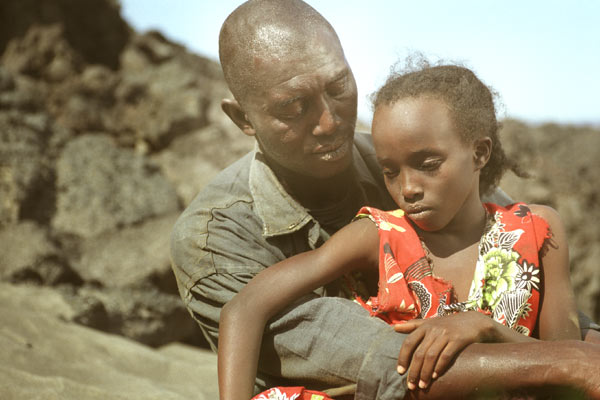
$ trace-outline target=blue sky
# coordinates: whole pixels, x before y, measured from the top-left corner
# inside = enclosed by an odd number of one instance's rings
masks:
[[[391,65],[418,50],[434,61],[438,59],[460,62],[474,70],[482,80],[500,93],[503,105],[501,115],[518,118],[535,123],[550,122],[600,125],[600,1],[590,0],[531,0],[527,1],[441,0],[307,0],[310,4],[329,20],[338,33],[348,60],[355,74],[359,90],[359,117],[368,123],[371,117],[368,95],[384,82]],[[121,0],[123,16],[137,30],[157,29],[170,39],[185,45],[192,51],[217,60],[218,48],[217,40],[220,27],[226,16],[244,1],[236,0]]]

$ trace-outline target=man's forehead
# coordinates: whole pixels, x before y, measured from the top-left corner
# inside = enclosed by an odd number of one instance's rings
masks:
[[[273,98],[289,96],[290,91],[302,91],[328,84],[351,73],[344,57],[330,53],[320,57],[296,57],[282,60],[272,57],[255,59],[255,82],[259,91],[255,94],[267,95]]]
[[[313,29],[309,29],[305,25],[301,28],[272,23],[273,24],[264,24],[255,28],[247,47],[246,51],[257,57],[266,59],[270,58],[275,60],[280,59],[289,59],[297,55],[301,56],[305,53],[309,53],[313,56],[326,52],[341,51],[341,46],[335,34],[321,25],[317,26]]]
[[[285,52],[301,44],[297,33],[284,26],[271,24],[256,27],[251,45],[254,49],[254,53],[262,53],[268,51]]]

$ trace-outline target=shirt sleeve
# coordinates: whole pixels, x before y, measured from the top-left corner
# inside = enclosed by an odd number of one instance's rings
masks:
[[[589,317],[581,311],[578,311],[579,322],[581,330],[583,335],[584,331],[589,329],[594,330],[600,332],[600,325],[596,323]]]
[[[372,317],[359,305],[350,300],[332,297],[322,297],[312,294],[301,299],[269,322],[264,333],[259,365],[258,390],[276,386],[304,386],[313,390],[324,390],[356,383],[356,399],[403,399],[406,390],[405,381],[396,371],[397,357],[405,335],[394,332],[392,327],[380,320]],[[215,340],[218,336],[218,314],[223,304],[237,293],[252,276],[215,274],[201,280],[192,290],[194,300],[188,304],[196,319],[207,333]]]

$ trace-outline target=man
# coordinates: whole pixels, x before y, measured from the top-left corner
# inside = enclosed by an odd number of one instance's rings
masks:
[[[243,132],[256,138],[257,148],[222,172],[199,195],[178,220],[172,236],[172,260],[181,296],[212,346],[216,350],[220,309],[258,272],[287,257],[319,246],[334,232],[349,222],[360,205],[389,209],[395,206],[385,190],[368,136],[354,133],[357,95],[355,81],[335,32],[326,20],[311,7],[299,0],[255,0],[243,4],[230,15],[222,27],[220,38],[220,56],[225,78],[236,100],[223,100],[222,108]],[[507,390],[546,385],[577,385],[600,397],[600,372],[593,357],[600,358],[600,347],[577,342],[554,345],[540,342],[526,345],[474,344],[463,351],[448,372],[433,382],[427,391],[417,390],[407,391],[407,384],[396,371],[397,358],[404,337],[378,319],[372,318],[358,305],[343,297],[343,285],[333,284],[303,299],[271,322],[265,331],[257,383],[260,388],[281,385],[304,385],[314,389],[347,387],[359,399],[401,399],[408,393],[425,398],[453,396],[459,398],[486,388]],[[561,369],[548,368],[557,360],[561,361]],[[408,382],[412,389],[418,382]]]

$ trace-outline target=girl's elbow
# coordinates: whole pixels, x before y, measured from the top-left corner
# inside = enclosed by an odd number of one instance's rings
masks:
[[[235,321],[240,312],[240,302],[234,297],[221,308],[219,320],[220,325],[224,324],[228,321],[231,320]]]

